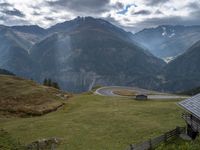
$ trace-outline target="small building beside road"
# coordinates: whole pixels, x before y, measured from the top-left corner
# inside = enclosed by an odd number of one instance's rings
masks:
[[[140,95],[136,95],[136,100],[147,100],[148,98],[148,96],[143,94],[138,94]]]
[[[185,112],[182,116],[182,117],[185,121],[187,125],[187,132],[188,136],[189,136],[193,139],[197,138],[196,137],[200,132],[200,94],[198,94],[192,97],[182,101],[178,103],[185,111]]]

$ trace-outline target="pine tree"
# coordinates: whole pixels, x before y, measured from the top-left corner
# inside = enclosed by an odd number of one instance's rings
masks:
[[[50,86],[51,88],[52,84],[52,80],[49,78],[47,81],[47,86]]]
[[[43,85],[47,86],[47,79],[45,78],[43,82]]]
[[[57,89],[61,89],[60,88],[57,82],[53,82],[52,84],[52,88],[53,87]]]

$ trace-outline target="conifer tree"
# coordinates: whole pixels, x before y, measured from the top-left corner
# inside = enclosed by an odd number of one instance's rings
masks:
[[[45,78],[43,82],[43,85],[47,86],[47,79]]]
[[[53,82],[52,84],[52,88],[53,87],[57,89],[61,89],[60,88],[57,82]]]
[[[52,86],[52,82],[50,78],[47,80],[47,86],[51,87]]]

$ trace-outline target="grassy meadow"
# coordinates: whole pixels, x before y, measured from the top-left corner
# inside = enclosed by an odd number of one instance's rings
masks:
[[[0,128],[5,130],[23,144],[26,144],[38,139],[53,137],[62,138],[62,143],[58,149],[61,150],[76,150],[80,149],[87,150],[121,150],[126,149],[129,144],[140,142],[161,134],[178,126],[183,126],[185,122],[180,118],[182,111],[177,105],[177,101],[160,101],[156,100],[146,101],[136,101],[132,99],[113,97],[105,97],[88,94],[83,94],[81,95],[77,95],[69,99],[65,106],[59,109],[58,111],[50,113],[40,117],[24,118],[19,118],[15,117],[9,118],[0,118]]]

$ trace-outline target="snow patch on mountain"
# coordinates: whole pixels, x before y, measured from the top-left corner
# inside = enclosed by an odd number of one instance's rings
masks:
[[[175,36],[176,34],[175,35],[175,30],[171,29],[169,29],[168,28],[169,32],[167,32],[167,28],[166,27],[162,27],[163,33],[162,31],[162,36],[165,37],[171,38]]]

